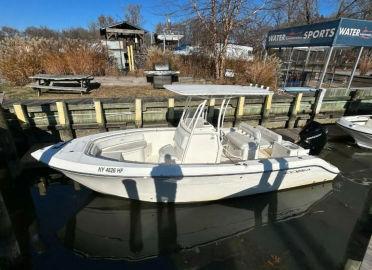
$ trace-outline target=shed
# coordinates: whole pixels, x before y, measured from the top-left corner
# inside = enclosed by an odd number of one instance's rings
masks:
[[[103,41],[107,48],[108,54],[116,60],[119,69],[125,70],[129,69],[130,70],[134,69],[135,65],[137,66],[141,64],[140,61],[143,50],[144,41],[144,37],[147,31],[140,27],[132,24],[126,21],[124,21],[100,29],[100,34]]]

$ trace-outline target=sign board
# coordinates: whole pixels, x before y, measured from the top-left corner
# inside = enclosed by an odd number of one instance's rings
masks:
[[[341,18],[337,20],[301,26],[275,30],[269,32],[266,41],[266,48],[288,47],[333,46],[372,47],[372,21]]]

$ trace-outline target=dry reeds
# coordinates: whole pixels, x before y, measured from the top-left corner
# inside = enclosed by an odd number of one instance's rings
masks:
[[[367,74],[372,67],[372,57],[370,56],[366,56],[360,59],[359,67],[360,75],[367,75]]]
[[[243,84],[253,83],[254,84],[263,85],[270,88],[274,90],[277,89],[280,76],[280,59],[274,56],[269,56],[265,60],[260,58],[256,58],[252,61],[236,61],[232,68],[234,70],[236,83]]]
[[[86,41],[66,39],[61,40],[33,38],[29,39],[18,37],[13,38],[6,38],[0,42],[0,76],[15,85],[23,85],[29,82],[29,76],[39,73],[62,74],[74,74],[105,75],[106,73],[115,74],[115,67],[110,62],[101,44],[93,44]]]
[[[22,85],[28,82],[28,77],[37,73],[42,69],[42,57],[40,57],[43,53],[42,46],[43,48],[43,40],[25,40],[21,38],[17,37],[15,38],[9,38],[3,39],[0,43],[0,73],[3,78],[12,83],[16,85]]]

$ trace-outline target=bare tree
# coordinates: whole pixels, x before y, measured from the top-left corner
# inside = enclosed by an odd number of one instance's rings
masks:
[[[17,29],[10,27],[6,26],[2,26],[4,27],[1,27],[0,32],[0,36],[3,37],[13,37],[20,34],[20,33]]]
[[[96,21],[90,23],[88,28],[94,38],[99,39],[100,37],[100,33],[99,29],[105,27],[112,25],[115,23],[115,19],[111,16],[104,15],[100,15],[97,19]]]
[[[36,27],[30,26],[32,27],[27,27],[24,32],[24,34],[28,37],[35,37],[52,38],[58,38],[60,34],[59,32],[49,28],[45,26],[41,27]]]
[[[142,8],[140,4],[128,4],[125,8],[125,12],[124,17],[126,21],[134,25],[138,26],[142,26],[143,22],[143,18],[141,12],[141,8]]]
[[[339,18],[340,17],[347,17],[365,19],[372,19],[372,4],[371,0],[338,0],[338,9],[335,15],[335,17]]]
[[[215,65],[215,76],[217,80],[223,79],[226,65],[226,54],[227,46],[235,29],[250,20],[251,15],[257,12],[261,8],[253,8],[248,6],[248,1],[240,0],[190,0],[192,7],[208,36],[208,40],[207,47],[213,56]]]

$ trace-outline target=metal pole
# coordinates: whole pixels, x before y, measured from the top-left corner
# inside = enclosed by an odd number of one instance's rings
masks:
[[[338,62],[338,59],[340,59],[342,54],[342,49],[340,49],[339,57],[337,59],[336,56],[336,52],[334,55],[334,61],[333,59],[334,64],[332,76],[331,80],[329,84],[329,88],[331,88],[332,83],[333,85],[336,70]]]
[[[165,32],[165,27],[163,30],[163,55],[165,52],[165,47],[166,49],[165,40],[166,39]]]
[[[303,68],[302,72],[303,71],[304,72],[308,64],[310,56],[311,51],[311,47],[308,47],[308,49],[306,58]]]
[[[321,78],[319,83],[318,88],[321,88],[327,71],[330,60],[333,50],[333,48],[335,47],[331,46],[328,53],[326,62],[322,73]]]
[[[293,54],[294,49],[292,46],[291,51],[287,67],[287,70],[285,79],[283,87],[285,87],[288,79],[290,65],[291,65],[292,56]]]
[[[359,62],[363,51],[364,47],[360,47],[360,48],[357,60],[353,68],[350,79],[348,85],[347,90],[349,90],[351,86],[353,78]]]

